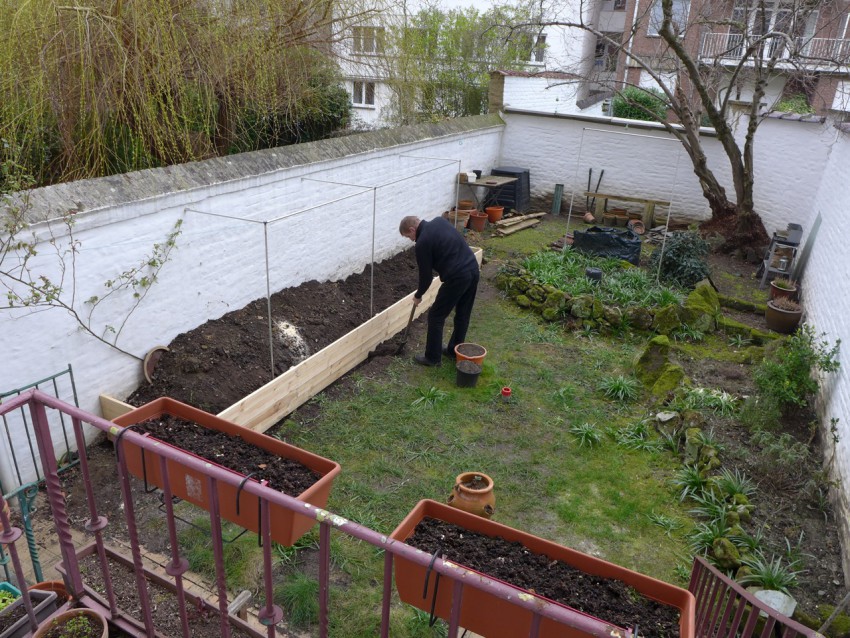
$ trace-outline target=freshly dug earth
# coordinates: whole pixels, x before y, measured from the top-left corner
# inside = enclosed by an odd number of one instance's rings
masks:
[[[58,624],[53,626],[43,634],[43,638],[101,638],[103,629],[101,622],[94,619],[88,616],[78,616],[66,623]]]
[[[252,479],[259,481],[268,480],[268,486],[291,496],[297,497],[321,478],[320,474],[291,459],[284,458],[257,447],[240,438],[206,428],[192,422],[168,415],[142,422],[135,430],[140,433],[148,433],[159,440],[183,449],[207,460],[244,475],[253,474]]]
[[[152,383],[140,387],[126,400],[137,407],[160,397],[170,397],[212,413],[218,413],[272,380],[270,362],[267,300],[262,298],[176,337],[156,365]],[[371,268],[367,266],[363,271],[342,281],[321,283],[313,281],[273,294],[271,299],[274,345],[275,377],[325,347],[371,318],[370,307]],[[374,282],[374,314],[378,313],[416,289],[418,272],[413,250],[408,250],[375,265]]]
[[[0,633],[1,633],[10,627],[26,614],[26,608],[22,605],[18,605],[15,609],[8,611],[0,617]]]
[[[532,591],[541,596],[626,629],[639,625],[641,634],[654,637],[679,636],[679,612],[674,608],[643,597],[622,581],[594,576],[540,554],[533,553],[520,543],[476,533],[436,519],[426,518],[419,523],[406,543],[432,555],[436,552],[450,560],[520,588]]]
[[[147,583],[151,601],[154,624],[158,632],[167,637],[177,638],[182,635],[181,623],[177,598],[171,591],[148,579]],[[117,561],[109,559],[109,570],[117,606],[137,621],[143,617],[139,603],[135,575],[132,569]],[[187,612],[190,634],[193,638],[207,638],[221,634],[219,615],[215,611],[206,607],[200,608],[187,605]],[[105,597],[105,587],[102,579],[99,561],[95,553],[80,560],[80,572],[86,584],[100,594]],[[235,638],[250,638],[250,634],[231,626],[231,635]],[[114,635],[127,635],[122,632]]]

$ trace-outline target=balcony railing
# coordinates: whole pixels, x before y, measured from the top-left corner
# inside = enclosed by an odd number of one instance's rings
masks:
[[[761,42],[751,56],[760,54],[762,58],[766,59],[776,55],[779,65],[793,61],[795,65],[800,65],[809,68],[833,68],[837,65],[845,66],[850,65],[850,39],[812,38],[796,38],[790,42],[780,38],[772,38]],[[731,33],[709,33],[704,36],[700,52],[701,59],[736,65],[748,51],[754,36]]]
[[[319,636],[328,636],[331,531],[347,534],[384,552],[380,637],[389,636],[393,562],[397,556],[430,570],[451,582],[453,601],[447,634],[451,638],[459,636],[460,601],[467,586],[484,591],[532,613],[531,638],[538,637],[542,618],[548,618],[589,635],[608,636],[609,624],[540,598],[519,596],[514,588],[423,552],[328,511],[316,508],[258,482],[241,480],[239,476],[180,449],[158,444],[155,440],[95,416],[33,388],[0,405],[0,416],[19,409],[28,410],[44,473],[44,485],[61,554],[66,589],[80,605],[95,609],[119,628],[135,636],[154,636],[153,605],[145,579],[166,585],[176,597],[183,637],[191,636],[187,612],[193,607],[219,615],[222,638],[229,638],[235,629],[255,638],[278,636],[276,625],[284,618],[281,608],[273,604],[273,570],[269,506],[275,504],[316,520],[320,524],[319,563]],[[216,483],[224,482],[258,499],[262,508],[263,576],[264,603],[256,612],[262,632],[245,623],[229,610],[220,514]],[[697,601],[697,638],[753,637],[761,611],[769,619],[760,635],[767,638],[775,628],[783,638],[815,638],[819,635],[778,614],[699,558],[695,559],[690,588]],[[137,617],[131,617],[117,605],[109,567],[115,552],[105,544],[104,531],[111,524],[95,499],[83,433],[84,422],[113,437],[118,452],[114,477],[121,490],[123,505],[113,511],[123,511],[132,556],[116,557],[135,571],[138,594]],[[171,495],[171,471],[176,464],[205,477],[211,500],[209,512],[216,576],[213,600],[201,600],[184,589],[183,576],[189,564],[181,553]],[[131,444],[143,449],[148,463],[159,466],[162,482],[171,560],[165,568],[169,581],[152,573],[143,563],[129,470],[122,445]],[[93,541],[83,550],[75,547],[51,437],[48,410],[61,413],[71,419],[73,440],[78,449],[80,474],[90,516],[85,526]],[[3,507],[5,500],[0,494],[0,543],[6,544],[17,583],[25,583],[24,566],[16,543],[23,536]],[[81,557],[96,553],[105,594],[97,595],[84,582],[78,565]],[[39,626],[27,588],[21,587],[29,630]],[[743,628],[740,621],[749,612]]]

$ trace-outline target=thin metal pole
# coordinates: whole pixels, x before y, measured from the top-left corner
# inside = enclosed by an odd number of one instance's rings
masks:
[[[567,245],[567,236],[569,232],[569,229],[575,196],[575,192],[578,182],[578,173],[581,160],[583,146],[584,136],[586,128],[583,128],[581,136],[575,172],[574,181],[571,188],[570,206],[569,206],[567,223],[562,250],[562,252],[566,251]]]
[[[660,283],[660,275],[664,252],[671,214],[674,202],[673,195],[676,187],[681,155],[681,149],[677,154],[677,158],[675,170],[669,198],[669,202],[665,226],[665,230],[660,250],[657,274],[656,283]]]
[[[268,226],[269,222],[263,222],[265,260],[267,292],[267,308],[268,324],[269,346],[271,379],[275,378],[274,345],[273,340],[272,314],[270,282],[270,265],[269,256],[268,233]]]
[[[376,223],[376,209],[377,187],[373,189],[372,220],[371,253],[370,294],[370,317],[374,317],[374,285],[375,263],[375,245]]]

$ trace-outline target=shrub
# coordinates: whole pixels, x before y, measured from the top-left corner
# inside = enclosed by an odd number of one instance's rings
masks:
[[[671,281],[685,287],[692,287],[698,282],[708,276],[710,271],[706,260],[709,250],[709,244],[695,232],[688,231],[684,232],[676,232],[669,234],[662,248],[654,251],[650,258],[648,267],[649,271],[659,271],[660,262],[660,276],[666,280]]]
[[[612,102],[612,111],[614,117],[637,120],[652,121],[666,120],[667,102],[663,93],[657,89],[646,89],[630,86],[615,95]]]
[[[816,371],[828,373],[838,370],[840,364],[837,359],[840,343],[840,339],[831,347],[824,333],[817,336],[812,326],[804,324],[797,332],[766,357],[756,368],[754,376],[757,387],[762,396],[775,401],[785,408],[792,406],[806,407],[809,399],[818,389],[819,385],[812,373]]]

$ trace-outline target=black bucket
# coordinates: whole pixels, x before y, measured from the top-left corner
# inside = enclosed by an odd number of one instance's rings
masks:
[[[475,363],[468,360],[462,360],[456,363],[456,369],[457,373],[456,378],[457,387],[473,387],[475,386],[482,371],[482,367]]]
[[[592,281],[597,282],[601,281],[602,277],[602,270],[598,268],[588,267],[585,272],[587,278]]]

